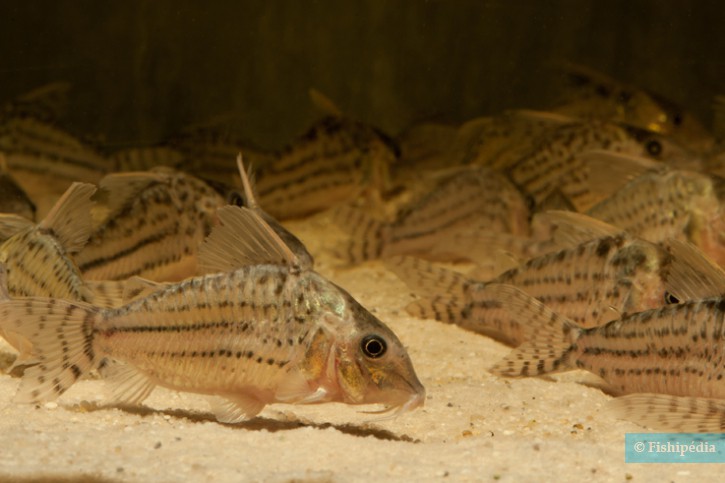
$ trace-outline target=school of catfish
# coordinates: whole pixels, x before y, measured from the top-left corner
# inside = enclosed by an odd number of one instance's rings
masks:
[[[101,376],[109,386],[112,404],[139,404],[158,386],[206,395],[219,422],[234,423],[256,416],[268,404],[313,404],[329,402],[379,406],[377,413],[396,415],[423,406],[427,393],[400,338],[351,294],[315,270],[314,256],[283,222],[322,214],[347,236],[330,250],[342,266],[380,260],[417,295],[405,310],[422,324],[433,319],[509,345],[512,352],[488,370],[497,377],[530,377],[577,368],[594,373],[614,398],[609,408],[633,422],[656,429],[708,432],[725,431],[725,210],[725,174],[720,166],[725,150],[718,125],[709,131],[690,114],[658,96],[580,66],[565,65],[566,96],[545,111],[515,110],[458,124],[418,123],[395,138],[347,116],[316,90],[310,96],[324,116],[278,153],[252,149],[211,126],[186,130],[156,144],[111,151],[61,128],[69,86],[53,83],[7,102],[0,114],[0,335],[19,353],[6,377],[20,377],[16,403],[54,401],[81,378]]]

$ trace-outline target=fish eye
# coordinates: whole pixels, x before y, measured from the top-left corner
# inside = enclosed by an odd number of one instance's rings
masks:
[[[240,207],[244,207],[245,206],[245,202],[244,198],[240,193],[236,191],[231,191],[228,196],[228,200],[227,200],[230,205],[232,205]]]
[[[666,304],[678,304],[681,302],[680,301],[676,296],[669,292],[665,292],[664,296],[664,300]]]
[[[618,96],[618,101],[623,104],[627,104],[631,99],[633,95],[629,92],[625,91],[621,91]]]
[[[661,154],[662,150],[662,146],[660,142],[656,140],[650,140],[646,145],[646,149],[648,153],[652,156],[657,156]]]
[[[681,113],[675,113],[673,117],[673,123],[675,126],[679,126],[681,125],[683,121],[683,117]]]
[[[370,335],[363,338],[361,342],[361,348],[363,352],[367,357],[375,359],[380,357],[384,355],[387,349],[387,345],[384,339],[379,336],[375,335]]]

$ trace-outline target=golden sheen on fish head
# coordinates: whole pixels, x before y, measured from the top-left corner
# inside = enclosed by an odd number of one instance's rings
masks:
[[[332,399],[349,404],[385,404],[386,410],[393,410],[397,413],[408,411],[423,405],[425,397],[425,390],[415,372],[408,354],[400,341],[392,331],[342,289],[331,284],[320,293],[320,308],[323,312],[323,322],[334,335],[327,354],[325,383]],[[306,365],[321,363],[320,351],[307,350]],[[323,338],[316,338],[321,347]],[[314,339],[311,348],[316,345]]]
[[[616,251],[610,262],[611,266],[615,269],[615,279],[619,281],[619,287],[625,295],[621,303],[621,314],[634,313],[663,306],[678,301],[667,289],[667,280],[669,267],[672,262],[672,256],[659,246],[639,239],[635,239],[624,245],[620,250]]]

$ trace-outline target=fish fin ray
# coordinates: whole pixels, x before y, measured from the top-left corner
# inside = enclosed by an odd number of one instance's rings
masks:
[[[592,217],[583,214],[567,211],[551,210],[536,215],[536,223],[547,223],[555,226],[553,233],[553,237],[555,244],[561,248],[573,248],[584,242],[599,238],[610,236],[616,236],[622,234],[624,230],[618,227]]]
[[[379,258],[383,255],[390,235],[390,226],[386,223],[372,217],[361,209],[345,205],[335,209],[333,215],[333,221],[345,231],[351,234],[345,248],[336,250],[336,255],[350,263],[358,263]]]
[[[116,214],[135,199],[139,193],[154,184],[167,182],[169,178],[169,171],[164,169],[156,168],[150,171],[127,172],[115,173],[107,175],[100,181],[99,186],[106,196],[104,206],[106,211],[104,219],[108,219]]]
[[[607,409],[624,419],[630,420],[640,425],[663,431],[674,432],[713,433],[725,433],[725,401],[718,399],[714,399],[695,397],[684,397],[665,394],[636,393],[616,398],[607,405]]]
[[[672,261],[670,265],[666,282],[667,290],[680,300],[694,300],[725,295],[725,271],[705,255],[701,250],[691,243],[673,239],[664,242],[665,248],[672,256]]]
[[[300,267],[298,258],[259,214],[247,208],[232,206],[225,206],[217,210],[217,214],[220,224],[214,227],[211,233],[201,245],[199,251],[199,267],[208,272],[225,272],[235,270],[242,267],[257,264],[273,264]]]
[[[124,292],[127,281],[106,281],[86,280],[85,284],[91,292],[94,305],[98,305],[100,307],[109,308],[118,307],[124,304]]]
[[[581,329],[574,323],[554,312],[539,301],[518,288],[510,285],[493,283],[486,286],[486,294],[490,299],[500,301],[514,319],[519,319],[526,332],[525,341],[502,360],[494,365],[489,371],[495,374],[510,377],[523,376],[535,376],[570,369],[568,355]]]
[[[74,253],[80,250],[86,243],[93,228],[91,210],[95,202],[91,200],[91,196],[96,192],[96,187],[91,184],[74,182],[55,204],[48,214],[38,225],[41,229],[51,230],[62,246],[70,253]]]
[[[438,295],[442,292],[458,296],[463,296],[467,287],[472,281],[463,275],[454,271],[441,268],[427,261],[418,258],[406,256],[396,256],[385,259],[385,264],[392,271],[409,287],[416,292],[427,296]]]
[[[15,399],[19,402],[38,402],[52,400],[56,398],[71,386],[84,374],[96,367],[98,361],[97,352],[93,342],[94,326],[100,315],[100,309],[86,303],[44,298],[26,298],[15,300],[5,300],[0,303],[0,328],[8,331],[15,332],[28,339],[32,347],[33,356],[38,363],[26,369],[23,379]]]
[[[662,167],[661,163],[643,157],[610,151],[602,150],[592,150],[580,155],[582,161],[589,171],[589,179],[597,181],[589,184],[590,190],[600,197],[606,197],[610,196],[630,181],[647,172]]]
[[[109,387],[110,396],[108,401],[112,404],[129,405],[134,405],[142,403],[150,394],[157,385],[146,375],[133,366],[129,364],[111,359],[107,361],[103,373]]]
[[[315,108],[325,115],[339,118],[343,117],[343,113],[333,101],[328,97],[315,88],[310,88],[308,91],[309,98]]]
[[[23,230],[31,228],[35,226],[33,222],[19,215],[10,213],[2,213],[0,216],[0,242],[6,240]]]
[[[235,394],[233,398],[229,398],[218,396],[214,396],[209,399],[212,411],[219,422],[230,424],[235,424],[252,418],[259,414],[266,404],[251,396],[247,396],[242,394]]]

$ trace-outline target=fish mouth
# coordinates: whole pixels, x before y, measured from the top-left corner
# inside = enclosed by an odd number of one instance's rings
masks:
[[[374,422],[394,419],[401,414],[407,412],[412,411],[424,405],[426,393],[425,389],[420,382],[416,379],[415,384],[405,379],[403,379],[411,390],[405,392],[411,395],[405,402],[398,404],[385,405],[382,409],[369,411],[360,411],[361,413],[375,415],[381,415],[381,417],[372,419]]]

